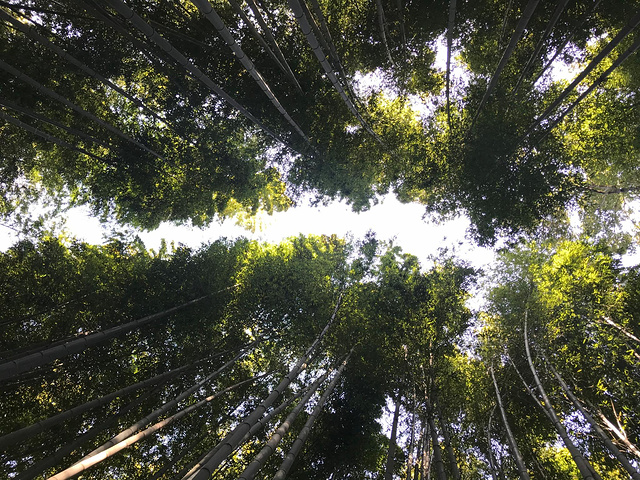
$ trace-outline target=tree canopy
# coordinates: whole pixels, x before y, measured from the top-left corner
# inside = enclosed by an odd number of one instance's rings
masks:
[[[219,217],[285,209],[308,191],[319,199],[344,198],[357,210],[366,209],[381,194],[392,191],[403,201],[418,201],[438,217],[465,213],[470,217],[477,240],[490,244],[499,236],[531,231],[547,216],[561,217],[568,207],[580,206],[586,216],[604,202],[614,219],[621,200],[637,195],[638,121],[635,105],[638,85],[636,50],[637,2],[561,2],[558,6],[526,2],[452,2],[448,9],[441,3],[375,1],[339,2],[308,1],[270,2],[107,2],[75,1],[53,3],[37,1],[1,4],[2,44],[2,214],[23,210],[41,191],[65,204],[87,203],[103,216],[148,229],[166,220],[204,225]],[[435,59],[445,49],[448,61],[444,66]],[[373,90],[364,86],[372,74],[376,80]],[[561,77],[554,73],[563,68],[571,72]]]
[[[0,0],[0,213],[9,226],[28,234],[0,256],[0,477],[10,479],[52,478],[305,479],[625,479],[640,480],[640,321],[640,267],[624,267],[621,258],[635,247],[634,230],[624,224],[639,192],[640,112],[638,108],[640,3],[636,0],[540,2],[536,0],[419,2],[414,0],[196,0],[175,2],[142,0]],[[218,219],[284,211],[311,193],[317,203],[340,198],[361,212],[389,192],[404,202],[419,202],[435,220],[466,214],[474,242],[490,246],[504,239],[495,264],[483,273],[444,251],[425,262],[371,233],[359,240],[302,234],[277,244],[220,238],[197,249],[165,244],[155,253],[134,236],[114,235],[102,245],[90,245],[43,227],[37,207],[49,203],[55,214],[72,205],[89,205],[94,214],[125,227],[152,229],[165,221],[204,226]],[[486,304],[472,309],[471,295],[482,291]]]

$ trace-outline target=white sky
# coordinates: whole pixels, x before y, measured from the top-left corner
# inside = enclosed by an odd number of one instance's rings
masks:
[[[469,224],[465,218],[459,218],[439,226],[423,220],[424,207],[418,204],[402,204],[390,194],[368,211],[358,214],[353,212],[349,206],[342,202],[333,202],[326,206],[312,207],[306,203],[289,210],[260,218],[261,230],[254,233],[236,225],[233,219],[221,223],[214,223],[206,229],[202,229],[165,223],[153,232],[137,232],[147,247],[157,251],[163,238],[169,243],[182,244],[196,248],[203,243],[223,237],[236,238],[241,236],[268,242],[276,242],[301,234],[335,234],[341,237],[351,235],[356,238],[361,238],[370,230],[375,231],[379,240],[391,240],[406,252],[416,255],[424,266],[428,265],[429,255],[436,255],[440,249],[447,248],[455,253],[457,257],[469,261],[474,267],[482,267],[493,260],[493,252],[489,249],[476,247],[464,237]],[[87,207],[77,207],[67,213],[66,230],[69,235],[92,244],[102,244],[111,234],[111,226],[100,224],[99,220],[91,216]],[[16,233],[5,227],[0,227],[0,250],[5,250],[17,240]]]

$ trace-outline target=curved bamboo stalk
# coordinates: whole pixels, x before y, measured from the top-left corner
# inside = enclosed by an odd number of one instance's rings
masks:
[[[396,0],[396,7],[398,11],[399,25],[401,35],[402,45],[406,47],[407,41],[406,31],[404,19],[404,6],[402,0]]]
[[[602,480],[593,470],[586,459],[581,454],[568,435],[567,431],[560,421],[544,389],[538,376],[532,359],[528,340],[527,325],[527,313],[525,310],[524,324],[525,350],[528,364],[533,375],[536,386],[543,400],[545,409],[556,430],[570,453],[584,480]]]
[[[321,412],[327,399],[334,389],[346,366],[351,355],[351,352],[343,362],[312,412],[309,416],[306,422],[278,470],[272,479],[277,480],[284,480],[306,440],[316,419]]]
[[[506,7],[505,12],[502,23],[500,34],[498,41],[498,48],[502,48],[507,26],[508,21],[512,8],[513,4],[513,0],[509,0],[509,2]]]
[[[342,63],[338,54],[325,18],[321,8],[317,0],[311,0],[310,2],[314,13],[318,18],[321,34],[328,48],[328,51],[332,61],[338,68],[341,79],[349,94],[358,107],[361,107],[359,100],[347,76],[346,71]]]
[[[106,85],[113,90],[119,93],[133,103],[138,106],[163,123],[168,124],[167,120],[159,115],[149,107],[141,100],[130,94],[109,80],[74,57],[42,35],[38,33],[31,27],[19,21],[0,9],[0,18],[10,22],[12,26],[26,35],[33,40],[42,44],[61,57],[91,77]]]
[[[162,160],[166,160],[162,156],[152,150],[115,127],[101,119],[95,115],[83,109],[57,93],[41,84],[27,75],[0,59],[0,67],[20,80],[30,85],[40,92],[61,103],[82,116],[93,121],[109,131],[124,139],[156,157]]]
[[[456,0],[450,0],[449,5],[449,13],[447,31],[447,48],[446,69],[445,82],[446,108],[447,120],[450,131],[451,129],[450,99],[450,82],[451,58],[453,39],[453,29],[455,24]]]
[[[494,405],[490,412],[487,424],[486,432],[487,438],[486,437],[487,445],[487,454],[489,466],[491,471],[491,475],[493,480],[500,480],[496,463],[497,459],[494,458],[492,446],[491,427],[492,427],[493,415],[498,405]]]
[[[239,480],[253,480],[258,472],[263,466],[272,453],[276,450],[282,439],[288,432],[297,417],[320,386],[326,379],[330,372],[328,371],[314,382],[306,395],[300,400],[296,406],[272,435],[266,444],[254,458],[250,464],[245,469],[239,477]]]
[[[31,369],[72,354],[80,352],[85,349],[116,337],[153,321],[165,318],[172,314],[197,304],[214,295],[238,286],[234,285],[214,293],[203,296],[180,305],[142,318],[125,324],[116,326],[103,331],[99,331],[55,347],[43,350],[39,353],[28,355],[12,361],[0,364],[0,380],[11,378]],[[0,119],[4,115],[0,111]]]
[[[564,89],[560,94],[532,124],[522,138],[528,137],[553,111],[554,111],[589,73],[594,70],[597,65],[633,30],[640,24],[640,11],[631,19],[608,44],[604,47],[572,82],[569,86]]]
[[[33,127],[12,116],[0,111],[0,118],[13,125],[38,136],[48,141],[60,146],[83,154],[100,161],[103,162],[103,158],[97,156],[86,150],[71,144],[63,140],[53,136],[35,127]],[[3,377],[3,363],[0,367],[0,380],[2,380],[9,377]]]
[[[498,82],[499,77],[503,69],[504,69],[534,12],[540,0],[529,0],[506,49],[493,75],[477,109],[468,132],[467,137],[471,134],[483,107],[490,97]]]
[[[246,434],[238,444],[242,445],[248,440],[256,435],[271,419],[276,417],[295,400],[306,394],[313,385],[309,385],[308,387],[302,389],[290,398],[282,403],[256,422]],[[198,469],[208,461],[218,450],[217,446],[211,451],[201,456],[175,477],[175,480],[191,480]]]
[[[413,412],[411,417],[410,432],[410,436],[407,459],[407,480],[411,480],[411,474],[413,470],[414,460],[415,440],[416,416],[416,398],[415,385],[414,383],[413,394]],[[418,438],[418,443],[420,441]]]
[[[180,52],[175,49],[166,39],[156,32],[154,28],[147,23],[130,8],[120,0],[105,0],[108,4],[147,37],[149,41],[153,42],[197,79],[207,86],[215,94],[237,110],[250,121],[274,139],[293,151],[299,153],[296,149],[282,139],[274,132],[219,86],[208,76],[190,61]]]
[[[494,372],[493,366],[490,366],[489,369],[495,390],[496,394],[497,402],[501,415],[507,436],[516,464],[519,476],[521,480],[529,480],[530,477],[521,454],[518,448],[517,443],[509,425],[503,405],[502,400]],[[492,448],[490,444],[488,448]]]
[[[435,411],[440,423],[444,442],[451,470],[452,475],[455,480],[460,480],[461,476],[452,446],[450,436],[448,432],[447,426],[441,411],[438,400],[435,396],[434,399],[434,405]]]
[[[523,81],[525,75],[535,60],[539,55],[544,45],[544,42],[550,34],[557,22],[569,1],[570,0],[560,0],[548,23],[546,28],[538,42],[532,54],[525,65],[522,69],[511,94],[511,98],[514,98],[522,81]]]
[[[154,385],[178,374],[192,367],[199,362],[194,363],[180,367],[128,386],[103,396],[54,415],[48,418],[0,437],[0,449],[4,448],[9,445],[19,443],[44,431],[94,408],[106,405],[116,398],[122,397],[126,395],[151,385]]]
[[[630,442],[619,421],[617,426],[604,415],[602,411],[589,402],[587,402],[592,411],[595,411],[597,415],[611,432],[616,436],[618,442],[619,442],[624,446],[626,450],[640,460],[640,450],[637,446]],[[614,416],[616,411],[614,407]]]
[[[205,404],[209,403],[223,394],[228,392],[245,384],[256,380],[266,375],[260,375],[235,384],[194,404],[174,414],[136,434],[129,437],[113,445],[99,453],[93,454],[68,468],[49,478],[49,480],[65,480],[73,477],[108,458],[155,433],[167,426],[177,421]]]
[[[295,85],[299,92],[304,93],[299,83],[272,33],[269,27],[263,17],[254,0],[246,0],[247,3],[267,39],[271,44],[273,48],[273,51],[278,58],[281,65],[285,68],[287,75]]]
[[[373,130],[359,112],[351,100],[346,94],[321,48],[309,22],[305,15],[301,6],[299,0],[288,0],[289,5],[293,11],[295,17],[305,37],[332,84],[341,97],[348,108],[372,137],[379,143],[384,146],[384,144],[380,138]]]
[[[565,39],[557,48],[552,58],[546,63],[538,74],[533,81],[532,84],[536,83],[554,62],[556,59],[573,38],[578,30],[585,24],[588,19],[592,18],[592,15],[602,0],[596,0],[590,10],[583,15],[578,23],[578,25]]]
[[[400,398],[399,394],[395,401],[395,406],[389,442],[384,476],[384,480],[393,480],[393,473],[395,466],[395,455],[397,431],[400,409]]]
[[[248,353],[250,347],[255,345],[255,341],[246,348],[242,350],[234,357],[228,361],[221,367],[210,374],[186,390],[176,397],[155,410],[114,437],[89,453],[82,458],[77,464],[79,464],[101,453],[122,442],[129,437],[167,412],[182,401],[186,399],[207,383],[216,378],[235,363],[241,358]]]
[[[0,98],[0,104],[17,112],[21,113],[39,121],[47,123],[79,137],[87,141],[91,142],[109,149],[113,148],[113,146],[86,133],[67,126],[54,120],[50,119],[16,103],[4,98]]]
[[[123,26],[122,21],[105,9],[101,3],[91,0],[73,0],[79,8],[83,9],[103,22],[109,27],[113,29],[123,37],[130,41],[147,60],[152,65],[159,69],[162,69],[172,62],[171,58],[163,55],[162,51],[153,51],[152,46],[144,43],[132,34],[128,29]],[[170,82],[179,90],[184,90],[185,85],[180,83],[175,77],[167,72],[165,72]]]
[[[199,445],[204,441],[210,432],[206,432],[202,435],[196,436],[192,441],[182,448],[178,453],[171,456],[171,458],[165,458],[165,464],[157,471],[154,474],[149,480],[159,480],[165,477],[166,474],[173,470],[177,463],[183,459]]]
[[[311,148],[315,150],[309,138],[282,105],[252,61],[244,52],[213,7],[208,0],[190,0],[210,22],[251,76],[273,105],[278,111]],[[316,155],[319,152],[315,151]]]
[[[444,465],[441,448],[438,438],[438,434],[432,412],[431,412],[428,419],[430,430],[431,439],[433,448],[433,464],[436,470],[436,475],[439,480],[448,480],[445,472]]]
[[[387,40],[386,33],[385,17],[383,7],[381,0],[376,0],[376,8],[378,21],[382,42],[390,65],[394,65],[394,61],[393,61]]]
[[[624,454],[619,450],[589,412],[586,411],[582,404],[573,393],[568,385],[547,358],[543,355],[544,360],[561,386],[565,394],[600,437],[610,452],[622,465],[633,480],[640,480],[640,472],[635,468],[631,464]]]
[[[430,452],[431,448],[431,444],[430,427],[428,421],[423,421],[423,436],[424,440],[421,454],[422,458],[422,462],[420,470],[420,480],[430,479],[431,473],[432,457]]]
[[[236,13],[242,20],[249,29],[254,38],[258,41],[263,48],[271,57],[284,74],[288,76],[288,72],[285,66],[281,62],[279,57],[275,54],[270,46],[257,29],[240,4],[235,0],[228,0],[228,2]],[[295,84],[298,86],[297,81],[293,83]]]
[[[160,391],[160,385],[146,393],[141,395],[121,409],[117,413],[112,415],[98,425],[93,425],[89,430],[58,450],[52,455],[39,461],[16,477],[16,480],[30,480],[35,478],[47,469],[54,467],[68,455],[97,436],[105,430],[117,424],[119,419],[148,398],[156,394]]]
[[[610,67],[604,72],[584,91],[579,95],[577,99],[573,102],[556,118],[551,123],[545,130],[543,134],[535,141],[536,144],[540,142],[549,135],[550,132],[585,98],[597,87],[603,83],[615,69],[617,69],[626,59],[640,48],[640,38],[638,38],[630,47],[617,57]],[[617,189],[605,190],[597,193],[623,193],[626,191],[630,191],[637,190],[633,187],[622,187],[616,190]]]
[[[193,477],[196,480],[201,480],[208,479],[214,474],[215,470],[222,462],[241,442],[245,436],[263,415],[266,410],[280,397],[290,384],[300,373],[307,365],[316,348],[322,340],[335,320],[340,304],[342,296],[340,296],[331,317],[326,325],[311,345],[265,400],[240,422],[238,426],[225,437],[212,451],[216,450],[215,454],[203,465],[201,465]]]

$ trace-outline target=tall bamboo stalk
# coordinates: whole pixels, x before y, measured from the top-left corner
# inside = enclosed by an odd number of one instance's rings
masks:
[[[272,480],[284,480],[306,440],[315,421],[321,412],[329,396],[334,389],[349,360],[351,352],[343,362],[312,412],[309,416],[306,422],[278,470]]]
[[[615,445],[589,412],[584,408],[582,404],[573,393],[568,385],[547,358],[543,356],[546,363],[561,386],[564,393],[596,432],[612,455],[619,461],[633,480],[640,480],[640,472],[635,468],[631,464],[627,458]]]
[[[510,427],[502,401],[502,400],[494,372],[493,366],[490,366],[489,369],[493,383],[495,389],[498,407],[499,408],[509,443],[511,449],[515,460],[519,476],[521,480],[529,480],[530,478],[522,456],[518,448],[517,443]],[[490,444],[488,448],[492,448]]]
[[[314,353],[316,348],[325,336],[336,317],[340,305],[341,295],[337,302],[333,313],[330,319],[324,328],[316,338],[312,344],[285,376],[266,399],[247,416],[240,422],[238,426],[223,439],[213,450],[216,450],[215,454],[203,465],[201,465],[193,477],[196,480],[201,480],[208,479],[214,474],[215,470],[226,457],[238,446],[245,436],[263,415],[266,410],[277,400],[306,366]]]
[[[567,431],[560,421],[543,387],[539,378],[531,356],[528,339],[527,328],[527,313],[525,311],[524,326],[525,350],[529,366],[534,378],[535,383],[544,403],[542,404],[546,411],[551,421],[570,453],[584,480],[601,480],[599,476],[592,469],[585,458],[581,454],[568,435]]]

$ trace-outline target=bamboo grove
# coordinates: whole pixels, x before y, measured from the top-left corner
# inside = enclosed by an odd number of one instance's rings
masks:
[[[355,210],[367,209],[381,195],[392,191],[401,201],[423,203],[428,213],[444,218],[464,212],[471,220],[475,239],[489,245],[499,237],[531,233],[547,218],[562,219],[568,209],[578,208],[589,226],[594,216],[606,216],[613,225],[623,203],[638,192],[637,159],[638,5],[637,1],[475,2],[357,1],[353,2],[287,1],[170,2],[69,0],[53,2],[31,1],[0,4],[2,47],[0,60],[2,141],[2,216],[27,222],[29,206],[43,200],[59,207],[86,204],[102,217],[143,228],[153,228],[164,220],[205,225],[218,218],[284,210],[309,193],[319,202],[337,198],[350,202]],[[562,77],[557,70],[572,69]]]
[[[0,0],[0,215],[24,238],[0,255],[0,478],[307,479],[640,479],[640,271],[620,261],[638,241],[624,221],[640,190],[639,44],[640,4],[637,0],[487,0],[477,1],[353,0],[177,0]],[[133,236],[112,236],[102,247],[79,242],[48,230],[46,216],[76,205],[87,205],[102,219],[133,228],[152,229],[165,221],[203,226],[227,217],[250,219],[258,213],[283,211],[310,195],[319,203],[340,198],[361,212],[390,192],[403,202],[420,202],[432,218],[469,217],[475,242],[503,245],[491,270],[477,271],[445,252],[423,265],[413,256],[371,234],[357,241],[327,236],[299,236],[275,245],[223,238],[197,249],[165,245],[156,253]],[[471,292],[484,291],[485,305],[470,309]]]

